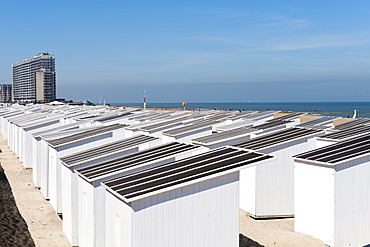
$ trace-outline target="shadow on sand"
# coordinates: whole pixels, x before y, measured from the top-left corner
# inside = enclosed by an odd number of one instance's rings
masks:
[[[12,190],[2,167],[0,166],[0,246],[4,247],[17,246],[34,247],[35,245],[33,240],[28,230],[28,226],[18,210],[12,192]]]
[[[247,237],[242,234],[239,234],[239,247],[264,247],[264,246],[253,240]]]

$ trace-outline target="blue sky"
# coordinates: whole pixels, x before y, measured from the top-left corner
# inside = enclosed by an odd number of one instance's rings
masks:
[[[61,98],[80,100],[88,99],[96,103],[100,97],[106,98],[107,102],[142,102],[143,90],[147,91],[148,102],[235,102],[258,101],[280,102],[295,101],[369,101],[370,75],[370,1],[298,1],[202,1],[110,1],[81,0],[45,1],[41,0],[25,1],[12,1],[0,0],[0,83],[11,83],[11,64],[45,51],[56,56],[57,74],[57,96]]]

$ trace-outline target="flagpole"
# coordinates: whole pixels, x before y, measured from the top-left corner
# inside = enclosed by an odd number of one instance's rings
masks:
[[[144,110],[146,110],[146,90],[144,90],[144,102],[143,107],[144,105]]]

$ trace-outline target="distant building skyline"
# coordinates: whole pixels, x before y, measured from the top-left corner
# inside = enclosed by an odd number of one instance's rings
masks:
[[[0,84],[0,102],[4,103],[8,103],[12,101],[12,84]]]
[[[26,59],[16,63],[12,64],[13,80],[13,101],[50,101],[55,100],[56,96],[56,84],[55,61],[55,56],[51,55],[47,52],[42,52],[35,56]]]

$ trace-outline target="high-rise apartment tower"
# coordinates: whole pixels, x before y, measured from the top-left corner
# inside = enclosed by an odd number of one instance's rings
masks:
[[[13,72],[13,100],[18,101],[51,101],[55,100],[56,96],[56,84],[55,61],[55,56],[51,55],[47,52],[43,52],[35,56],[13,64],[12,66]]]

